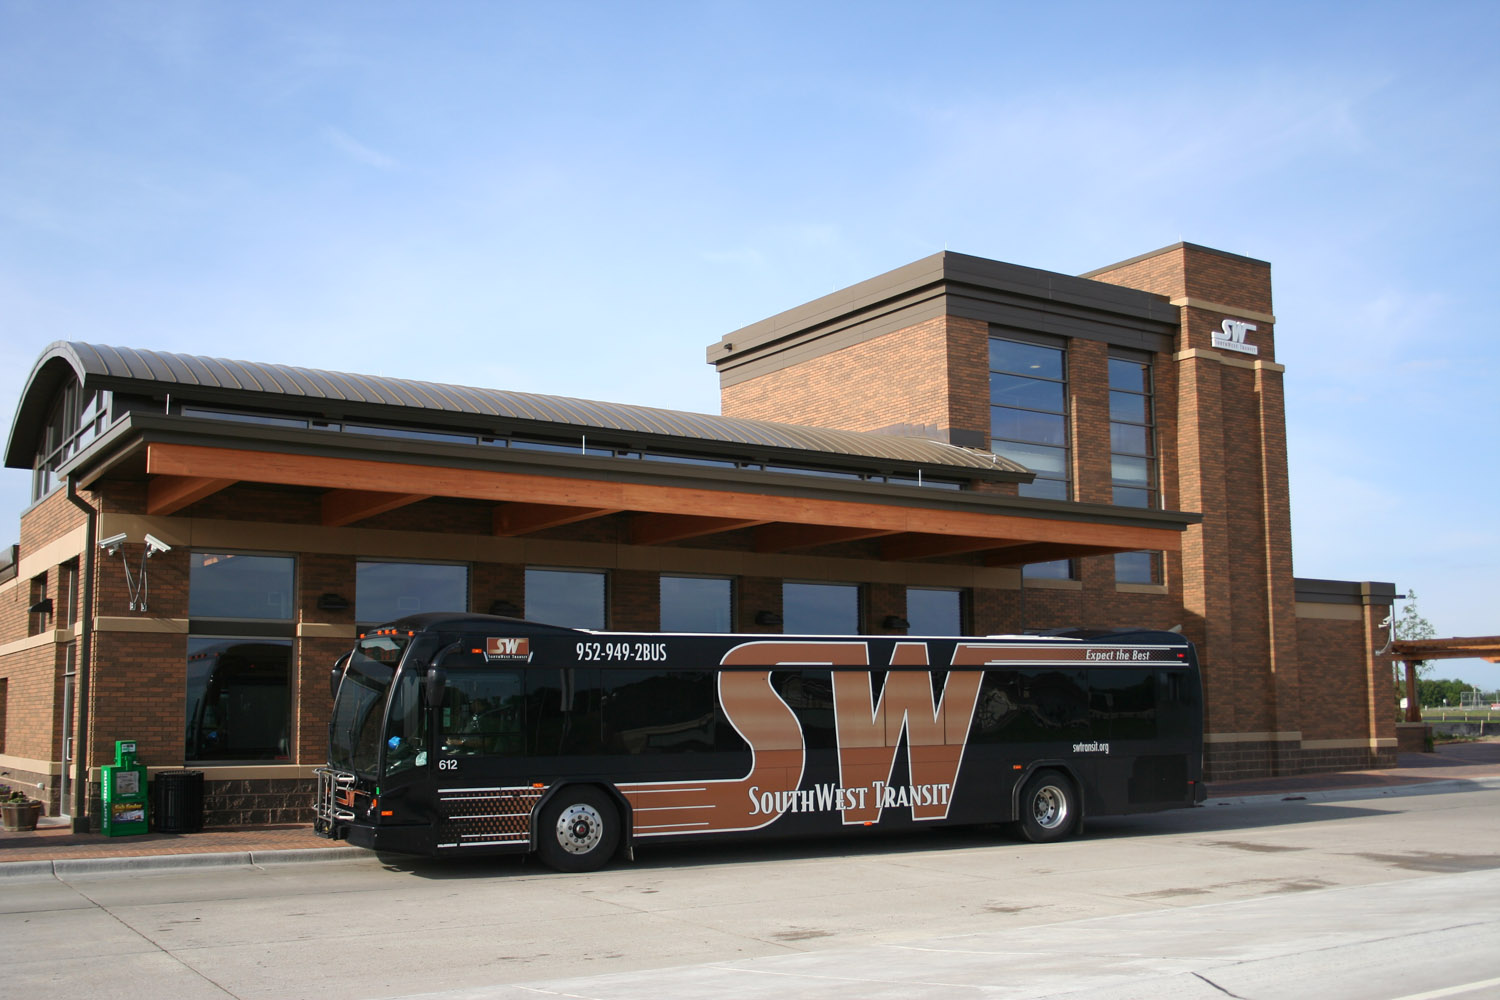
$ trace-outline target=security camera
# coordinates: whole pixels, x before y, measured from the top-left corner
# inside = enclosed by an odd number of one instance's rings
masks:
[[[108,554],[113,555],[127,539],[127,534],[122,532],[99,541],[100,548],[107,550]]]
[[[160,552],[166,552],[171,550],[172,546],[162,541],[148,532],[145,536],[145,544],[147,548],[147,556]]]

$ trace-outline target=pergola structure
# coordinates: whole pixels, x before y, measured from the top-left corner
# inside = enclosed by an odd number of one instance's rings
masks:
[[[1480,658],[1492,663],[1500,663],[1500,635],[1494,636],[1392,641],[1388,649],[1394,659],[1404,663],[1406,672],[1407,702],[1405,721],[1415,723],[1422,722],[1418,692],[1417,670],[1422,661],[1434,659]]]

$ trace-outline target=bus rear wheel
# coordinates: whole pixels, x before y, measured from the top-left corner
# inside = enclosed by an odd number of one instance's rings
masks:
[[[539,821],[538,854],[544,863],[558,871],[569,872],[593,871],[603,867],[612,857],[619,842],[620,832],[619,811],[603,792],[591,786],[580,786],[576,788],[566,788],[554,796],[544,808]]]
[[[1046,770],[1033,775],[1026,783],[1021,794],[1019,831],[1030,842],[1050,842],[1064,839],[1074,831],[1078,822],[1078,800],[1075,786],[1069,778],[1058,771]]]

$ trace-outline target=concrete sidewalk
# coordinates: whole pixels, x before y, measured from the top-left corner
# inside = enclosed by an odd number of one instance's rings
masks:
[[[77,873],[213,865],[243,865],[269,861],[291,862],[370,857],[370,852],[315,836],[310,825],[209,830],[192,834],[150,833],[113,839],[99,834],[76,834],[60,820],[45,817],[36,832],[0,832],[0,876]],[[1402,754],[1395,769],[1326,773],[1209,783],[1209,805],[1228,805],[1296,799],[1358,798],[1459,788],[1466,782],[1500,783],[1500,738],[1477,742],[1440,745],[1434,754]]]

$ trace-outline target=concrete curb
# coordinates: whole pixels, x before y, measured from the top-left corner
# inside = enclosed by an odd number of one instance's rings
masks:
[[[124,874],[152,871],[231,866],[255,866],[348,860],[376,857],[373,852],[359,847],[241,851],[185,854],[43,860],[0,863],[0,879],[28,877],[38,878],[53,877],[59,878],[105,874]]]
[[[1418,784],[1387,786],[1369,786],[1349,788],[1300,791],[1288,791],[1236,797],[1212,798],[1205,801],[1202,806],[1266,805],[1295,802],[1330,802],[1424,794],[1438,794],[1481,789],[1500,789],[1500,776],[1493,777],[1445,779],[1429,781]]]

